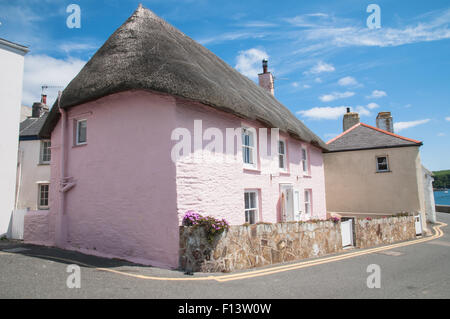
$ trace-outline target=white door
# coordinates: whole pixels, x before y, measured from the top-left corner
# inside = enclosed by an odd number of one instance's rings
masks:
[[[345,247],[349,246],[353,246],[353,237],[352,220],[341,221],[341,228],[342,242],[342,246]]]
[[[293,190],[293,186],[291,185],[285,184],[287,185],[280,185],[281,195],[281,216],[283,221],[294,221],[294,211]]]
[[[416,216],[415,217],[415,227],[416,235],[421,235],[422,233],[422,229],[421,216],[420,214]]]
[[[300,221],[301,219],[301,212],[300,191],[296,189],[294,191],[293,205],[294,213],[294,220],[296,221]]]
[[[28,210],[24,209],[20,209],[22,210],[14,210],[12,218],[12,222],[11,237],[12,239],[16,239],[23,240],[24,224],[24,217]]]

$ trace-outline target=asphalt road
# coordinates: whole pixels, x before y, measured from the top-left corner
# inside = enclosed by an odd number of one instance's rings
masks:
[[[213,280],[185,281],[154,280],[127,276],[123,274],[159,277],[188,278],[201,278],[209,275],[199,274],[187,276],[180,272],[136,265],[116,260],[110,260],[57,249],[28,245],[16,242],[0,241],[0,298],[204,298],[241,298],[245,299],[254,298],[395,298],[450,298],[450,226],[442,228],[444,237],[431,241],[318,265],[259,277],[223,282]],[[381,287],[369,289],[367,285],[367,267],[372,264],[380,265],[381,274]],[[68,288],[66,283],[69,274],[66,267],[75,261],[80,265],[80,288]],[[450,224],[450,214],[438,214],[438,220]],[[117,273],[102,270],[98,268],[121,272]]]

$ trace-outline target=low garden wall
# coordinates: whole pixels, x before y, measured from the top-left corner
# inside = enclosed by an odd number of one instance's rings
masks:
[[[374,219],[355,219],[355,236],[356,240],[355,245],[359,248],[365,248],[402,241],[413,239],[416,237],[414,218],[414,216],[405,216],[401,217],[390,217]]]
[[[342,242],[339,223],[335,223],[331,221],[321,221],[313,223],[297,223],[260,224],[245,226],[230,226],[229,230],[224,232],[211,242],[206,238],[204,229],[200,227],[180,226],[180,268],[186,270],[208,272],[228,272],[236,270],[245,269],[318,256],[336,252],[342,249]]]
[[[435,210],[437,211],[435,212],[450,213],[450,205],[436,205]]]
[[[342,251],[342,239],[340,222],[326,221],[296,222],[286,223],[232,226],[210,241],[204,227],[194,226],[180,226],[180,237],[179,268],[183,270],[207,272],[228,272],[309,258]],[[356,248],[364,248],[413,239],[415,236],[414,216],[404,216],[402,217],[388,217],[376,219],[355,219],[353,229]]]

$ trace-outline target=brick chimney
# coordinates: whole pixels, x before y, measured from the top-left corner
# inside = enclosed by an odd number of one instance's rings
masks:
[[[262,73],[258,75],[259,79],[259,86],[263,88],[269,92],[273,95],[274,95],[274,79],[273,75],[269,72],[268,71],[268,61],[267,59],[263,59],[262,63],[263,67],[263,73]]]
[[[35,102],[32,107],[32,118],[38,118],[42,116],[44,114],[49,111],[49,107],[46,104],[47,100],[47,96],[43,94],[41,97],[41,102]]]
[[[393,118],[391,114],[391,112],[379,112],[376,119],[376,124],[377,128],[379,128],[389,132],[394,133],[393,122]]]
[[[344,114],[343,121],[343,129],[344,133],[346,131],[350,128],[359,123],[360,123],[360,118],[358,113],[356,112],[351,112],[349,107],[347,107],[347,112],[348,113]]]

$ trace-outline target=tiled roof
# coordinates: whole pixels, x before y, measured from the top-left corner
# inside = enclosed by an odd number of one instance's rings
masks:
[[[37,137],[48,115],[48,113],[44,113],[41,117],[37,118],[31,118],[33,117],[28,118],[20,123],[20,128],[19,137]]]
[[[404,137],[369,125],[362,123],[358,123],[327,143],[329,151],[333,152],[369,149],[397,147],[410,146],[418,146],[422,145],[422,142]]]

